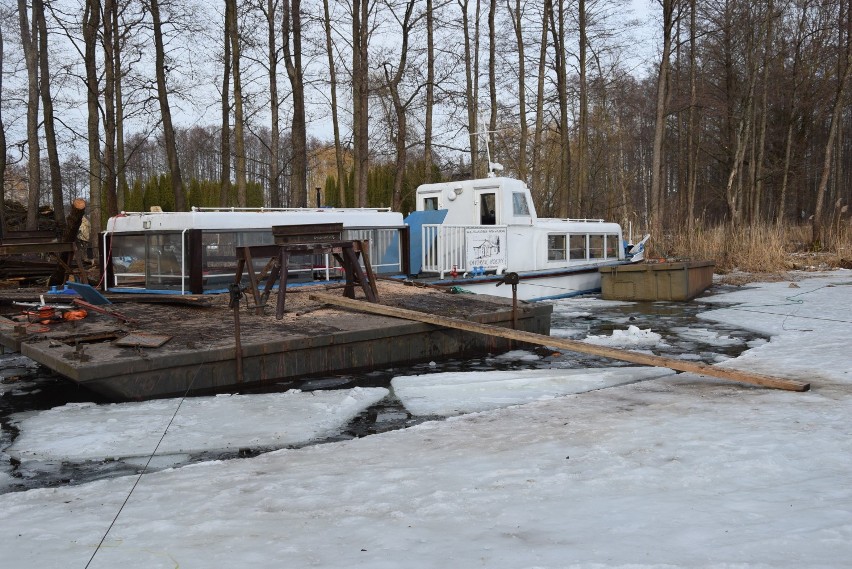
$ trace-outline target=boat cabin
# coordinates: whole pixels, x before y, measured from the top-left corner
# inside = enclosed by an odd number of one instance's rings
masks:
[[[160,292],[176,294],[215,292],[225,292],[236,274],[236,247],[274,244],[272,226],[290,226],[343,223],[342,240],[365,240],[369,242],[370,258],[375,272],[398,274],[404,270],[405,259],[401,253],[405,226],[402,215],[385,208],[344,208],[238,209],[194,208],[188,212],[124,212],[108,220],[100,245],[103,249],[102,258],[106,259],[104,289],[116,292]],[[288,282],[327,280],[340,277],[341,269],[330,255],[306,255],[294,261],[288,273]],[[268,259],[255,259],[255,272],[261,271]]]

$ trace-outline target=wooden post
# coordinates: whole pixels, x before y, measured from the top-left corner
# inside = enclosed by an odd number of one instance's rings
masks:
[[[670,368],[677,371],[693,373],[737,382],[753,384],[776,389],[801,392],[809,390],[811,384],[802,382],[712,366],[708,366],[704,364],[629,351],[560,338],[484,324],[448,317],[434,315],[415,311],[332,296],[320,293],[313,293],[310,298],[324,303],[366,312],[432,324],[439,326],[516,340],[527,343],[552,347],[650,366]]]

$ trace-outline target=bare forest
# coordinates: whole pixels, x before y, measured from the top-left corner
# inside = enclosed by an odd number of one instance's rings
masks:
[[[828,250],[848,259],[852,165],[852,0],[649,0],[637,3],[619,0],[226,0],[0,0],[0,152],[5,210],[15,201],[27,208],[19,229],[36,229],[39,210],[49,210],[60,228],[71,200],[86,198],[93,232],[102,231],[108,217],[122,211],[181,210],[196,206],[279,207],[384,206],[411,211],[415,187],[423,182],[486,175],[491,160],[531,186],[539,216],[612,219],[639,233],[650,232],[659,255],[704,253],[699,243],[770,241],[772,249]]]

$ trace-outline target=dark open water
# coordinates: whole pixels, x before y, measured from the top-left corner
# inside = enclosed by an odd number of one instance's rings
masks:
[[[697,318],[697,314],[709,308],[699,303],[635,303],[601,309],[594,314],[578,316],[572,307],[569,312],[556,308],[551,325],[555,335],[570,329],[572,338],[588,335],[611,335],[613,330],[623,330],[632,325],[661,334],[665,347],[653,349],[659,356],[688,357],[708,363],[717,363],[720,358],[735,357],[748,347],[746,343],[759,338],[754,334]],[[289,381],[271,386],[263,391],[279,391],[296,388],[306,391],[318,389],[342,389],[354,387],[389,387],[394,376],[441,372],[520,369],[606,367],[628,364],[570,352],[558,354],[543,348],[534,352],[541,357],[534,361],[498,359],[487,355],[465,360],[453,359],[385,369],[353,375],[314,378],[302,381]],[[5,449],[19,433],[11,419],[12,414],[39,411],[73,402],[107,402],[97,396],[58,376],[18,354],[0,355],[0,378],[4,392],[0,397],[0,449]],[[98,479],[138,473],[142,468],[113,460],[82,463],[55,463],[19,464],[0,451],[0,493],[36,488],[82,483]],[[436,417],[412,417],[392,394],[353,419],[337,436],[310,444],[350,439],[407,427]],[[247,448],[234,453],[208,453],[192,456],[190,462],[254,456],[273,448]],[[697,339],[682,329],[705,329],[742,341],[725,342]]]

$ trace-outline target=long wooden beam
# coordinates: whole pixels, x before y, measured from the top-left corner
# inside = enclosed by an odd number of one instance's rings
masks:
[[[454,318],[434,315],[416,311],[313,292],[309,297],[314,300],[337,306],[370,313],[417,321],[440,326],[515,340],[527,343],[554,347],[570,351],[589,354],[644,365],[660,367],[733,381],[777,389],[801,392],[810,390],[809,383],[711,366],[701,363],[680,360],[590,344],[583,342],[549,336]]]

